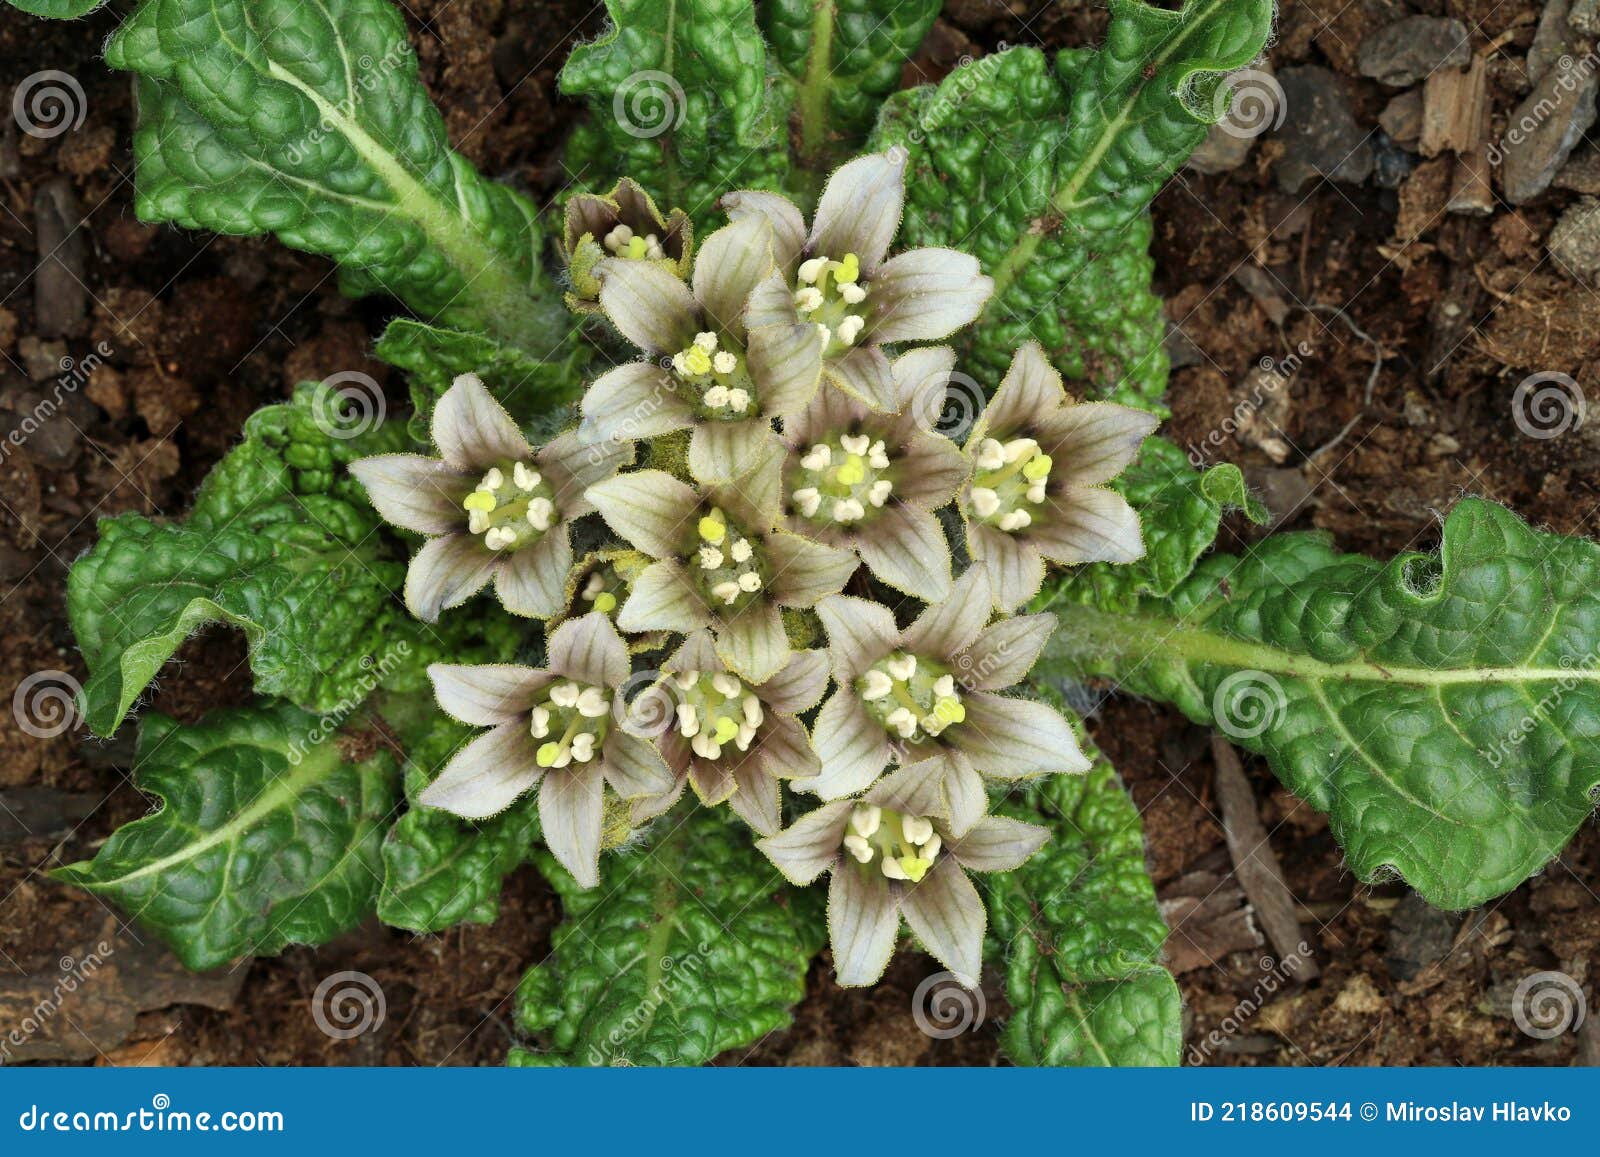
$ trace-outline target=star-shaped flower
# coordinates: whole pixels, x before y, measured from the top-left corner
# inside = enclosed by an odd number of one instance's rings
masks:
[[[596,312],[600,284],[593,271],[607,257],[655,263],[679,279],[689,276],[693,248],[691,223],[682,210],[674,209],[664,218],[647,192],[630,178],[622,178],[608,195],[577,193],[566,202],[561,249],[573,288],[565,295],[568,307],[580,313]]]
[[[378,455],[350,463],[380,515],[393,525],[429,537],[409,564],[404,597],[411,614],[426,622],[436,622],[441,612],[465,602],[493,579],[498,598],[512,613],[546,619],[562,610],[564,583],[573,558],[569,534],[572,521],[592,511],[585,490],[633,461],[634,444],[622,441],[587,447],[570,431],[536,451],[475,374],[460,375],[434,408],[431,433],[440,458],[404,453]]]
[[[776,273],[758,286],[751,299],[748,325],[761,326],[801,320],[815,327],[822,344],[825,376],[878,409],[893,408],[894,383],[882,344],[942,339],[977,317],[993,291],[993,280],[981,274],[977,258],[949,248],[919,248],[885,259],[900,225],[904,201],[905,150],[896,149],[858,158],[837,169],[824,188],[809,233],[798,207],[779,194],[744,190],[725,196],[721,202],[736,225],[755,217],[771,222]]]
[[[1061,378],[1035,342],[1019,348],[1004,379],[970,433],[964,448],[975,469],[959,501],[970,555],[989,577],[996,607],[1011,611],[1039,593],[1048,559],[1064,564],[1134,561],[1145,554],[1139,517],[1123,496],[1106,485],[1136,457],[1143,440],[1155,430],[1159,419],[1143,411],[1105,402],[1077,403],[1066,394]]]
[[[420,802],[473,820],[494,815],[537,786],[540,819],[546,846],[584,888],[597,884],[605,785],[626,801],[656,796],[671,789],[673,777],[657,748],[647,740],[630,734],[618,724],[616,697],[631,673],[628,652],[614,625],[603,614],[595,612],[561,625],[549,635],[546,668],[505,665],[460,666],[435,664],[428,669],[440,708],[462,723],[491,728],[461,749],[420,797]]]

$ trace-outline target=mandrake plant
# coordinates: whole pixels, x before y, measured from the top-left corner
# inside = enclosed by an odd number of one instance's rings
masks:
[[[142,0],[106,46],[107,62],[138,77],[137,208],[144,220],[278,239],[335,261],[348,293],[384,293],[405,305],[374,347],[409,380],[410,419],[389,415],[380,394],[340,371],[255,414],[180,520],[110,517],[69,576],[69,612],[88,672],[78,709],[96,734],[116,731],[187,636],[216,622],[245,632],[257,700],[188,725],[142,713],[135,776],[159,807],[56,877],[111,898],[198,969],[330,938],[370,916],[417,933],[495,919],[503,879],[531,861],[560,895],[567,917],[516,992],[517,1064],[700,1063],[786,1025],[817,953],[842,985],[873,985],[899,946],[915,942],[967,987],[991,961],[1003,979],[1005,1052],[1021,1064],[1176,1064],[1182,1028],[1135,809],[1067,703],[1074,687],[1095,680],[1170,703],[1264,757],[1289,788],[1326,814],[1358,877],[1400,876],[1436,906],[1469,907],[1510,889],[1554,857],[1589,813],[1600,761],[1600,551],[1466,498],[1444,520],[1440,552],[1379,561],[1337,552],[1322,534],[1274,534],[1243,555],[1209,553],[1226,510],[1264,519],[1233,465],[1199,469],[1157,432],[1168,370],[1150,257],[1149,200],[1196,146],[1271,31],[1271,0],[1191,0],[1177,11],[1113,0],[1105,45],[1050,55],[1022,46],[963,63],[940,84],[901,90],[900,73],[938,14],[931,0],[879,6],[860,0],[610,0],[611,29],[570,53],[559,87],[588,112],[565,145],[570,184],[548,212],[455,155],[418,79],[402,16],[382,0]],[[41,16],[80,17],[93,0],[12,0]]]

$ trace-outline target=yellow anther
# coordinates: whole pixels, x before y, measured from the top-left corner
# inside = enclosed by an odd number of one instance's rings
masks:
[[[837,475],[837,479],[841,484],[853,486],[864,480],[865,474],[865,466],[864,459],[859,455],[851,454],[839,468]]]
[[[836,283],[842,284],[851,284],[858,280],[860,273],[860,266],[858,256],[853,253],[847,253],[843,260],[833,264],[832,269]]]
[[[496,496],[488,490],[478,490],[469,494],[462,504],[466,510],[487,513],[494,511],[497,504]]]
[[[899,864],[911,882],[920,882],[932,865],[932,861],[912,855],[899,856]]]
[[[947,697],[939,700],[936,704],[934,714],[946,724],[964,722],[966,715],[965,707],[960,701],[952,697]]]
[[[617,605],[617,598],[611,592],[602,592],[593,599],[594,609],[602,613],[610,613]]]
[[[1038,481],[1047,478],[1053,465],[1051,456],[1041,453],[1029,459],[1022,467],[1022,475],[1030,481]]]
[[[698,533],[702,540],[715,544],[722,542],[726,536],[727,530],[725,522],[721,518],[714,516],[705,516],[700,519],[698,525]]]
[[[538,748],[536,755],[536,761],[538,766],[547,768],[552,766],[559,757],[561,748],[559,744],[553,741],[545,743]]]
[[[683,352],[684,364],[690,375],[701,375],[709,372],[712,367],[712,357],[705,349],[698,345],[692,345]]]
[[[715,740],[719,745],[729,743],[737,734],[739,729],[736,721],[730,717],[723,716],[718,720],[715,732]]]
[[[648,244],[644,237],[634,236],[627,242],[625,256],[634,259],[642,259],[648,254]]]

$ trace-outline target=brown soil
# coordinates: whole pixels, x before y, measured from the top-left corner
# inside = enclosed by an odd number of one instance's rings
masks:
[[[1320,183],[1288,196],[1272,180],[1277,144],[1264,141],[1240,168],[1218,177],[1184,172],[1156,202],[1158,287],[1201,354],[1172,374],[1173,436],[1199,442],[1230,412],[1250,366],[1310,346],[1276,421],[1291,448],[1285,463],[1230,439],[1214,455],[1246,464],[1286,528],[1327,528],[1345,547],[1385,555],[1435,544],[1440,514],[1463,492],[1490,496],[1561,532],[1592,533],[1599,443],[1582,436],[1532,442],[1508,421],[1511,389],[1529,372],[1560,369],[1583,381],[1600,355],[1593,294],[1550,266],[1542,242],[1572,193],[1475,219],[1430,210],[1427,177],[1400,191]],[[97,59],[112,17],[59,25],[1,10],[0,45],[7,87],[37,69],[63,69],[83,84],[89,113],[80,130],[43,142],[5,122],[0,160],[0,420],[25,411],[54,386],[62,356],[80,358],[100,339],[113,350],[55,423],[0,465],[0,692],[45,669],[84,675],[63,611],[66,566],[93,541],[95,518],[125,510],[174,515],[255,407],[285,397],[295,381],[358,365],[384,381],[385,368],[364,358],[385,306],[339,298],[325,264],[268,241],[222,238],[139,224],[132,215],[130,85]],[[1545,874],[1480,912],[1446,917],[1419,908],[1400,886],[1364,887],[1349,875],[1322,819],[1281,789],[1262,765],[1246,766],[1321,978],[1273,986],[1259,1012],[1240,1011],[1274,967],[1246,901],[1232,885],[1205,735],[1166,708],[1117,700],[1090,723],[1144,811],[1152,872],[1177,926],[1172,946],[1186,1002],[1189,1044],[1205,1064],[1569,1064],[1587,1040],[1533,1041],[1509,1018],[1510,991],[1529,972],[1557,967],[1584,981],[1600,928],[1600,838],[1591,825]],[[508,997],[522,969],[545,953],[558,905],[530,867],[510,880],[499,923],[421,938],[371,926],[324,947],[241,964],[227,998],[150,1006],[101,1063],[499,1064],[511,1037]],[[598,6],[518,0],[412,0],[424,78],[445,110],[457,147],[491,174],[547,196],[560,181],[556,157],[571,109],[556,102],[553,77],[571,41],[598,32]],[[47,790],[65,817],[60,830],[0,842],[0,987],[98,938],[109,918],[97,900],[46,880],[44,868],[83,857],[148,804],[126,781],[128,744],[38,739],[0,729],[0,792]],[[1003,1000],[990,977],[987,1025],[951,1042],[931,1042],[911,1024],[910,994],[929,966],[908,956],[873,993],[841,992],[819,965],[794,1026],[728,1063],[995,1064]],[[1091,43],[1103,31],[1104,10],[986,0],[953,0],[925,58],[907,76],[934,73],[971,45]],[[1286,4],[1272,64],[1320,63],[1344,75],[1362,126],[1374,124],[1387,94],[1355,73],[1355,47],[1365,33],[1402,12],[1395,0]],[[35,306],[36,213],[45,189],[67,190],[84,216],[86,319],[65,338],[40,335]],[[1472,43],[1490,59],[1491,106],[1502,117],[1521,95],[1521,62],[1539,9],[1526,1],[1420,0],[1417,9],[1480,23]],[[154,705],[186,719],[249,694],[239,640],[214,633],[184,648],[182,676],[165,678]],[[330,1041],[307,1015],[311,991],[321,978],[342,967],[371,973],[389,998],[384,1029],[351,1042]],[[1223,544],[1245,546],[1262,532],[1230,520]],[[1369,406],[1362,401],[1377,344],[1384,360]],[[1365,339],[1337,319],[1305,306],[1341,306]],[[1236,272],[1241,266],[1270,270],[1274,290]],[[1233,1024],[1215,1048],[1203,1043],[1223,1023]]]

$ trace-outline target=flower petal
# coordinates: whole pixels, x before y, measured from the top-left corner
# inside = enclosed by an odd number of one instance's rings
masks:
[[[846,393],[831,383],[824,383],[818,389],[804,409],[798,413],[785,418],[783,425],[784,441],[797,452],[803,453],[819,440],[834,436],[842,429],[853,428],[867,419],[873,412],[855,397]]]
[[[766,769],[764,761],[748,760],[735,771],[735,789],[729,800],[730,807],[757,833],[764,836],[771,836],[777,833],[781,826],[779,782]]]
[[[701,671],[716,671],[721,662],[716,654],[714,639],[709,630],[699,630],[688,634],[680,646],[662,665],[665,672],[675,672],[688,670]]]
[[[947,597],[951,589],[951,552],[937,517],[925,509],[905,503],[891,503],[856,536],[856,548],[868,568],[878,580],[897,590],[929,603]]]
[[[722,760],[712,761],[696,757],[691,760],[688,776],[689,782],[701,804],[708,807],[717,806],[727,801],[733,794],[737,787],[731,764]]]
[[[902,149],[893,149],[886,152],[859,157],[836,170],[823,190],[814,217],[807,252],[840,260],[848,253],[856,254],[864,275],[871,276],[886,254],[898,230],[904,203],[904,170],[908,154]]]
[[[717,634],[717,652],[732,671],[751,682],[760,683],[771,677],[788,661],[791,650],[778,607],[764,598],[751,604],[731,619],[725,620]]]
[[[901,634],[890,609],[878,602],[853,596],[839,595],[820,601],[816,609],[827,634],[834,678],[843,686],[862,675],[866,669],[899,646]]]
[[[878,411],[891,411],[894,406],[894,386],[888,358],[877,345],[856,346],[842,356],[824,363],[824,375],[839,388]]]
[[[504,554],[495,576],[496,595],[508,612],[525,617],[548,618],[560,612],[565,602],[565,580],[573,560],[568,527],[565,523],[555,526],[532,545]]]
[[[828,923],[837,981],[842,987],[873,985],[883,974],[893,953],[900,927],[899,909],[889,882],[874,865],[859,865],[852,861],[843,861],[832,871],[828,902]]]
[[[828,684],[828,656],[824,650],[815,649],[793,652],[788,663],[771,678],[756,688],[757,695],[768,708],[782,715],[795,715],[810,709],[818,703]]]
[[[892,753],[885,728],[870,716],[852,688],[840,687],[825,701],[812,728],[812,746],[821,763],[821,771],[815,779],[794,780],[794,790],[814,793],[828,801],[860,793],[878,778],[891,759]]]
[[[604,779],[618,796],[626,800],[657,798],[671,791],[674,785],[675,777],[654,744],[614,728],[605,738],[602,751]]]
[[[687,775],[675,777],[670,788],[663,794],[632,801],[629,814],[631,822],[636,828],[666,813],[681,799],[687,783]]]
[[[1015,870],[1049,840],[1050,833],[1047,828],[1006,817],[986,816],[974,825],[968,833],[946,845],[947,851],[967,869],[986,872]]]
[[[428,540],[412,559],[407,571],[404,587],[405,605],[414,617],[428,623],[437,622],[441,612],[464,603],[484,587],[502,558],[488,549],[478,538],[464,534],[452,534]]]
[[[984,629],[972,644],[955,657],[955,665],[963,686],[976,690],[998,690],[1018,684],[1032,668],[1058,623],[1056,616],[1049,614],[1035,614],[1003,619]]]
[[[766,536],[766,545],[773,572],[769,587],[770,596],[781,605],[791,607],[811,607],[825,597],[838,593],[859,565],[854,553],[825,545],[781,529]]]
[[[958,837],[965,835],[985,814],[989,805],[987,790],[982,778],[968,758],[959,751],[951,751],[946,754],[948,765],[944,783],[945,796],[950,810],[948,822],[949,834]]]
[[[521,719],[501,724],[475,738],[454,755],[438,778],[418,797],[419,803],[471,819],[487,818],[504,810],[522,794],[538,783],[543,773],[535,761],[535,749],[526,724]]]
[[[588,497],[612,530],[636,547],[658,559],[676,555],[699,508],[699,497],[689,485],[660,470],[642,470],[606,480],[589,487]]]
[[[433,663],[427,669],[436,701],[445,714],[463,723],[475,726],[496,726],[528,713],[537,701],[540,693],[553,679],[546,670],[513,664],[464,665]]]
[[[854,805],[851,800],[823,805],[801,817],[780,833],[757,841],[757,846],[789,881],[799,886],[808,885],[835,862],[839,855],[846,825]]]
[[[706,626],[712,621],[712,616],[700,594],[694,589],[680,565],[674,560],[664,560],[650,565],[634,579],[631,592],[617,614],[617,623],[622,630],[633,632],[652,630],[687,632]]]
[[[815,397],[822,379],[822,344],[816,328],[809,324],[764,325],[749,332],[747,351],[749,370],[756,387],[757,399],[763,414],[780,418],[799,413]]]
[[[746,467],[744,473],[732,482],[704,487],[705,504],[720,507],[740,529],[749,534],[763,534],[778,523],[781,514],[782,492],[783,446],[775,437],[763,442],[754,462]]]
[[[920,882],[908,886],[901,900],[901,912],[924,948],[969,988],[976,988],[981,967],[982,944],[986,925],[986,910],[975,888],[957,861],[947,856],[942,858]]]
[[[1145,411],[1105,402],[1069,403],[1043,418],[1037,428],[1041,447],[1055,462],[1052,473],[1070,486],[1088,486],[1109,482],[1136,458],[1144,441],[1159,426],[1159,418]]]
[[[746,305],[744,324],[747,332],[752,332],[765,327],[794,325],[799,321],[799,316],[788,281],[782,273],[774,272],[757,284],[751,293]]]
[[[900,254],[886,262],[872,279],[869,299],[874,306],[867,330],[874,344],[942,339],[978,317],[995,288],[992,279],[982,274],[976,257],[950,248],[922,248]]]
[[[457,470],[482,472],[506,461],[526,460],[533,455],[532,448],[500,403],[496,401],[478,376],[470,373],[458,376],[435,406],[432,421],[432,437],[445,462]]]
[[[896,769],[873,785],[864,797],[866,802],[910,815],[944,820],[948,818],[949,807],[945,790],[945,781],[950,765],[946,755],[941,753]]]
[[[583,420],[579,430],[580,438],[588,443],[610,440],[644,439],[688,427],[694,422],[690,406],[678,393],[674,377],[652,361],[638,361],[621,365],[598,378],[586,390],[579,405]]]
[[[581,888],[592,888],[598,883],[598,863],[602,831],[603,775],[597,762],[573,766],[546,774],[540,789],[539,812],[544,841],[551,853],[573,876]]]
[[[1033,428],[1068,401],[1060,375],[1050,363],[1038,342],[1030,341],[1018,348],[1004,377],[972,434],[973,438],[991,436],[1002,439]]]
[[[968,547],[974,561],[974,568],[987,574],[994,606],[1004,611],[1010,611],[1030,601],[1041,588],[1045,574],[1044,561],[1035,543],[1035,533],[1048,515],[1041,515],[1040,520],[1026,535],[1011,534],[986,524],[969,524]]]
[[[943,411],[945,399],[949,391],[956,358],[955,350],[949,346],[930,346],[910,350],[891,361],[891,374],[894,385],[895,402],[893,408],[896,413],[914,415],[920,428],[926,430],[932,429]]]
[[[1056,773],[1081,774],[1092,766],[1080,750],[1077,737],[1068,721],[1054,709],[1040,702],[996,695],[989,692],[972,692],[963,698],[966,720],[944,732],[944,738],[970,758],[978,771],[986,777],[1009,779]]]
[[[633,464],[635,445],[628,440],[608,440],[596,443],[585,443],[575,431],[568,431],[554,438],[535,454],[536,466],[545,473],[554,492],[554,500],[561,517],[569,519],[591,512],[594,508],[588,497],[589,487],[615,476],[621,468]]]
[[[743,313],[748,299],[756,284],[772,272],[774,265],[771,225],[763,215],[747,215],[710,234],[703,243],[696,259],[692,276],[693,294],[702,306],[704,316],[722,332],[739,341],[744,337]]]
[[[900,452],[899,467],[895,481],[895,494],[905,501],[932,510],[949,503],[971,472],[971,462],[950,439],[941,435],[919,434],[908,441]]]
[[[798,208],[786,198],[778,194],[762,191],[741,190],[725,195],[720,201],[730,220],[738,221],[748,216],[759,215],[767,220],[772,230],[772,256],[778,266],[786,271],[795,263],[804,244],[806,233],[804,220]]]
[[[548,668],[552,673],[584,684],[610,688],[620,687],[629,676],[631,664],[627,647],[610,618],[602,612],[592,612],[581,617],[565,621],[550,634],[547,645]]]
[[[684,350],[702,327],[699,307],[688,286],[670,272],[655,263],[628,259],[607,259],[598,264],[596,272],[601,281],[600,305],[621,334],[638,347],[652,354],[671,354]]]
[[[1026,539],[1047,557],[1069,564],[1100,561],[1127,563],[1142,557],[1145,551],[1139,517],[1122,495],[1108,488],[1068,488],[1049,496],[1049,507],[1026,532]]]
[[[408,453],[396,453],[368,457],[349,463],[350,472],[360,481],[380,516],[391,525],[423,535],[441,535],[464,529],[467,517],[461,503],[476,481],[466,478],[441,460]]]
[[[970,567],[955,581],[948,597],[927,607],[904,633],[904,646],[909,651],[932,658],[953,656],[971,644],[991,614],[988,580],[980,568]]]
[[[768,418],[760,416],[740,421],[709,421],[696,424],[691,437],[688,460],[690,470],[696,480],[707,485],[725,484],[740,478],[764,461],[764,454],[777,440]]]
[[[770,776],[788,779],[814,779],[821,770],[820,761],[812,748],[804,727],[797,719],[785,716],[774,716],[768,721],[760,742],[761,761],[747,760],[745,766],[759,761]]]

